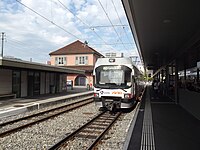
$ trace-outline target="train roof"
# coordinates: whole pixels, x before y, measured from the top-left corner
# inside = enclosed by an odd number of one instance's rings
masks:
[[[119,57],[121,58],[116,57],[118,58],[98,58],[96,62],[95,67],[97,67],[101,65],[125,65],[130,67],[131,69],[133,65],[133,64],[130,58],[122,57],[123,58]]]
[[[133,63],[131,59],[132,58],[124,57],[117,57],[113,58],[98,58],[95,64],[95,68],[96,68],[103,65],[124,65],[134,70],[135,73],[133,74],[142,74],[139,70]]]

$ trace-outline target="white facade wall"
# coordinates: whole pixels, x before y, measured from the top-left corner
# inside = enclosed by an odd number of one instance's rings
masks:
[[[28,90],[27,83],[27,71],[21,71],[21,97],[23,97],[27,96],[27,88]]]
[[[45,72],[41,72],[40,75],[40,94],[45,94]]]
[[[12,70],[4,69],[0,69],[0,94],[7,94],[12,93]]]

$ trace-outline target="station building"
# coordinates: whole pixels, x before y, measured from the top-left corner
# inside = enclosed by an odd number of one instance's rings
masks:
[[[57,50],[52,52],[49,54],[51,58],[51,65],[56,66],[60,66],[70,68],[80,69],[85,71],[85,73],[84,75],[76,74],[78,73],[70,74],[68,77],[67,75],[67,80],[73,81],[73,86],[85,86],[89,84],[92,85],[93,83],[93,74],[92,76],[94,65],[97,59],[104,56],[89,46],[88,47],[87,43],[82,43],[82,42],[78,40]]]
[[[35,96],[43,94],[54,93],[58,93],[63,91],[66,90],[66,76],[70,74],[75,74],[73,73],[84,75],[85,72],[82,70],[74,69],[70,68],[66,68],[37,63],[33,62],[25,61],[18,59],[0,57],[0,98],[12,97],[12,96],[16,98],[20,97]]]

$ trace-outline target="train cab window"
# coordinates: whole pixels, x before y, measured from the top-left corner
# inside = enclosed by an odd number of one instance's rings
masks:
[[[131,86],[131,74],[132,70],[129,68],[125,66],[121,65],[116,65],[111,66],[103,66],[97,67],[95,71],[96,73],[96,85],[100,86],[102,85],[113,86],[120,87],[125,88],[123,87]]]

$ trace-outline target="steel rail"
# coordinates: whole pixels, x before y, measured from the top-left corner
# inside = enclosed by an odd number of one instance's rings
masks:
[[[109,126],[106,127],[106,128],[96,139],[87,149],[88,150],[92,150],[102,138],[109,130],[115,122],[119,117],[121,115],[121,111],[120,114],[119,112]]]
[[[63,146],[65,146],[65,143],[71,139],[79,133],[90,125],[102,116],[107,112],[109,111],[105,111],[103,112],[102,112],[89,121],[85,124],[76,130],[65,137],[57,143],[48,149],[51,150],[57,150]],[[101,139],[108,131],[112,126],[117,119],[118,119],[121,114],[121,112],[118,112],[114,117],[113,115],[114,119],[110,119],[110,118],[107,120],[112,120],[112,122],[109,122],[109,125],[106,125],[107,126],[102,132],[100,131],[101,132],[100,135],[98,135],[96,139],[88,146],[87,150],[91,150]],[[101,126],[105,126],[105,125],[103,125]],[[104,127],[100,127],[102,128]]]
[[[57,149],[65,142],[71,138],[76,134],[87,126],[93,121],[97,119],[95,118],[98,118],[103,115],[106,111],[102,112],[96,116],[91,120],[76,130],[65,137],[57,143],[50,148],[49,149],[49,150],[53,150]]]
[[[13,133],[28,127],[41,122],[57,116],[61,114],[65,113],[69,111],[71,111],[78,108],[93,102],[93,98],[91,101],[91,98],[87,98],[90,99],[86,101],[84,100],[86,102],[82,102],[84,101],[74,104],[74,103],[69,106],[69,107],[65,106],[67,107],[65,110],[58,112],[54,114],[49,115],[43,118],[41,118],[35,121],[30,122],[20,126],[10,129],[1,133],[0,132],[0,137],[4,137],[5,136]],[[71,105],[75,105],[76,106],[74,106]],[[72,106],[71,108],[70,106],[71,106]]]
[[[84,97],[84,99],[80,101],[69,104],[68,104],[54,108],[40,112],[27,116],[23,117],[13,120],[5,122],[0,124],[0,127],[6,126],[6,125],[15,123],[23,120],[30,119],[30,118],[45,114],[45,113],[49,113],[49,112],[64,108],[65,107],[67,107],[83,101],[86,101],[84,100],[89,98],[89,95],[88,97]],[[91,99],[93,96],[90,96]]]

